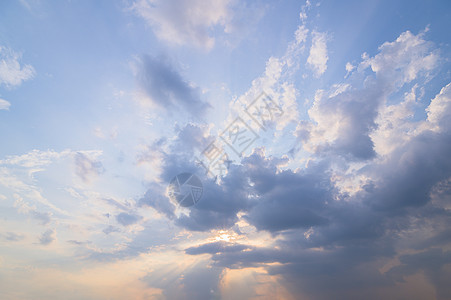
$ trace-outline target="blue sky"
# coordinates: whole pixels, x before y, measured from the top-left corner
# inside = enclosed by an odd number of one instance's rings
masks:
[[[294,1],[182,0],[66,1],[23,0],[1,2],[0,11],[0,299],[337,299],[451,299],[449,283],[451,276],[451,157],[451,35],[451,3],[444,1]],[[168,195],[167,186],[176,175],[187,172],[197,175],[204,186],[201,200],[192,207],[181,207]]]

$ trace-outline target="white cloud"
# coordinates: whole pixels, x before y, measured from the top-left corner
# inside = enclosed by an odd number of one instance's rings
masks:
[[[332,151],[342,155],[365,159],[372,158],[377,154],[387,154],[405,142],[410,137],[406,133],[413,132],[415,128],[408,118],[412,115],[416,97],[415,92],[416,86],[407,93],[404,99],[395,105],[387,106],[387,98],[402,89],[405,84],[419,79],[420,75],[424,75],[427,81],[429,72],[433,71],[439,59],[437,51],[432,49],[432,44],[423,39],[424,32],[415,36],[407,30],[394,41],[384,43],[379,49],[379,53],[371,58],[366,52],[362,56],[362,61],[355,72],[343,83],[336,86],[347,87],[343,90],[333,89],[328,92],[321,90],[317,91],[314,104],[308,112],[313,123],[302,123],[298,129],[298,134],[304,141],[304,148],[309,151],[317,152]],[[431,118],[444,108],[435,108],[433,103]],[[372,71],[368,76],[364,76],[368,67]],[[447,102],[440,100],[440,106]],[[348,71],[352,68],[348,64]]]
[[[326,34],[321,32],[313,31],[313,38],[309,56],[307,60],[307,64],[311,67],[317,77],[321,76],[325,72],[327,68],[328,55],[327,52],[327,38]]]
[[[451,83],[442,88],[440,92],[431,102],[427,109],[426,108],[427,114],[427,119],[430,124],[432,124],[434,130],[438,131],[449,130],[451,127]]]
[[[406,31],[399,36],[394,42],[386,42],[379,47],[380,53],[375,56],[370,58],[365,52],[362,56],[363,60],[358,68],[363,69],[370,68],[387,87],[395,88],[412,81],[418,77],[422,73],[426,74],[433,69],[437,65],[439,57],[438,51],[431,51],[432,44],[423,39],[424,32],[414,36],[410,31]]]
[[[418,125],[410,120],[413,116],[417,98],[417,91],[418,87],[416,84],[409,92],[404,95],[404,100],[399,103],[385,106],[382,106],[376,119],[377,129],[372,133],[370,135],[373,141],[376,152],[381,155],[386,155],[402,145],[410,139],[415,134],[415,130]]]
[[[9,102],[3,99],[0,99],[0,110],[9,110],[10,104]]]
[[[215,26],[226,26],[226,22],[230,19],[230,12],[229,8],[230,0],[217,0],[213,1],[193,0],[168,0],[164,1],[158,0],[140,0],[133,3],[132,10],[145,19],[150,25],[159,39],[165,40],[173,44],[180,45],[194,45],[206,49],[210,49],[214,46],[215,40],[211,33]]]
[[[65,150],[61,152],[57,152],[52,150],[44,151],[36,150],[36,149],[22,155],[18,155],[8,156],[4,159],[0,161],[0,165],[14,165],[23,167],[28,168],[35,168],[42,167],[49,164],[58,159],[66,156],[71,154],[71,150]]]
[[[0,46],[0,84],[2,84],[9,88],[9,87],[13,87],[18,86],[24,81],[28,80],[34,77],[35,73],[34,68],[30,65],[21,65],[19,62],[21,55],[6,47]],[[0,104],[1,107],[1,101]]]
[[[303,25],[302,25],[300,26],[299,26],[295,33],[295,37],[297,44],[303,43],[306,41],[309,30]]]

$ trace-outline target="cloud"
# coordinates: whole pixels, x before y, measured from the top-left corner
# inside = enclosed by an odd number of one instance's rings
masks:
[[[187,248],[185,251],[186,253],[191,255],[206,254],[212,254],[228,252],[237,252],[245,250],[252,248],[251,246],[241,244],[224,242],[225,241],[220,241],[218,242],[208,243],[201,245],[193,247]]]
[[[48,245],[52,243],[52,242],[56,240],[56,231],[53,229],[49,229],[43,233],[39,239],[39,243],[42,245]]]
[[[34,218],[40,221],[41,223],[41,225],[46,225],[51,222],[51,218],[52,214],[48,212],[40,212],[33,210],[32,213],[33,218]]]
[[[87,241],[83,242],[75,240],[68,240],[67,243],[72,244],[77,246],[81,246],[88,245],[92,243],[91,241]]]
[[[13,232],[6,232],[3,236],[5,240],[14,242],[23,240],[26,237],[22,234],[18,234]]]
[[[451,172],[451,135],[449,120],[451,114],[450,83],[443,87],[426,109],[427,119],[422,121],[411,120],[418,93],[430,79],[440,59],[433,45],[425,40],[423,33],[415,35],[405,31],[393,42],[384,43],[374,57],[364,56],[356,68],[348,67],[349,76],[342,82],[317,92],[309,114],[311,120],[300,122],[298,133],[310,155],[307,163],[299,169],[283,168],[290,160],[267,155],[263,149],[257,149],[238,164],[231,166],[227,175],[220,182],[203,178],[205,197],[185,214],[177,215],[174,209],[160,203],[151,205],[170,217],[175,224],[189,230],[207,232],[213,229],[231,229],[245,223],[259,233],[267,232],[274,238],[269,245],[252,245],[221,242],[205,243],[185,249],[185,253],[191,255],[210,254],[215,267],[235,268],[262,267],[271,275],[279,276],[292,294],[314,299],[351,298],[379,299],[397,295],[401,298],[409,298],[420,290],[412,282],[410,277],[424,272],[427,281],[442,299],[449,298],[449,289],[441,278],[448,278],[449,252],[437,248],[451,245],[449,199]],[[180,169],[190,168],[196,170],[190,159],[196,139],[184,141],[181,136],[172,141],[177,147],[166,147],[161,176],[167,180]],[[266,74],[254,82],[256,86],[275,86],[283,75],[284,61],[273,58],[268,62]],[[186,145],[190,145],[186,154],[179,151]],[[382,145],[383,137],[390,137],[389,141]],[[199,129],[197,135],[206,137]]]
[[[74,154],[74,160],[76,168],[76,174],[85,182],[89,182],[90,178],[96,177],[104,172],[104,168],[101,162],[96,159],[101,153],[78,152]]]
[[[205,2],[200,0],[193,0],[185,1],[175,0],[163,1],[159,0],[155,1],[141,0],[132,4],[132,10],[147,21],[152,28],[158,38],[176,45],[192,45],[209,50],[215,45],[215,39],[210,33],[218,26],[224,27],[231,11],[229,10],[230,0],[218,0]]]
[[[16,194],[14,196],[16,199],[14,205],[20,213],[28,214],[35,219],[39,221],[41,225],[46,225],[50,223],[52,219],[52,213],[48,212],[42,212],[37,210],[35,206],[31,206],[23,200],[23,198]]]
[[[121,212],[123,213],[118,214],[116,217],[117,222],[124,226],[127,226],[132,225],[138,222],[142,219],[142,217],[136,214]]]
[[[0,110],[9,110],[9,108],[11,104],[7,101],[3,99],[0,99]]]
[[[137,78],[141,88],[146,94],[148,98],[151,102],[168,111],[174,110],[179,111],[185,111],[197,117],[202,117],[210,106],[208,103],[204,102],[200,99],[200,94],[199,90],[188,83],[181,75],[170,63],[167,59],[161,58],[157,58],[145,55],[138,62]]]
[[[109,233],[120,232],[120,229],[117,227],[110,225],[109,226],[102,230],[106,235],[107,235],[111,234]]]
[[[315,31],[314,31],[312,32],[313,36],[312,43],[309,56],[307,59],[307,64],[311,67],[314,72],[315,76],[318,77],[322,75],[326,71],[327,67],[328,56],[327,51],[327,34]]]
[[[412,81],[422,74],[428,75],[430,71],[436,67],[439,59],[438,51],[432,49],[433,45],[424,39],[425,31],[415,35],[409,31],[405,31],[394,42],[386,42],[379,47],[379,53],[373,57],[369,57],[365,52],[363,55],[363,60],[358,67],[359,71],[369,67],[376,75],[381,85],[386,89],[394,89]]]
[[[433,50],[431,44],[423,39],[423,32],[415,36],[409,32],[404,32],[393,42],[386,42],[379,48],[380,52],[373,57],[364,55],[357,71],[344,82],[332,87],[329,91],[317,90],[313,105],[308,111],[310,119],[314,122],[301,122],[298,129],[298,135],[303,141],[306,150],[318,153],[324,153],[331,152],[352,159],[362,160],[374,158],[376,154],[375,149],[388,149],[390,145],[375,145],[374,141],[385,143],[388,132],[384,130],[385,126],[378,126],[377,122],[388,122],[386,118],[397,117],[392,112],[395,107],[390,111],[385,108],[387,98],[406,84],[422,76],[426,78],[438,60],[437,51]],[[392,138],[395,142],[402,139],[404,131]],[[366,74],[370,66],[372,73]],[[394,128],[391,123],[388,128]]]
[[[397,282],[405,282],[405,277],[412,275],[418,272],[424,272],[425,276],[437,287],[437,299],[447,299],[451,297],[451,289],[445,278],[449,278],[451,276],[451,272],[444,266],[451,264],[451,251],[445,251],[436,248],[430,250],[419,252],[421,253],[402,255],[399,259],[401,264],[391,269],[388,273],[388,275],[393,277]]]
[[[427,115],[427,119],[428,123],[432,125],[432,129],[436,131],[442,131],[449,130],[451,127],[451,83],[442,88],[439,94],[431,101],[430,105],[426,108]]]
[[[159,187],[155,184],[153,188],[148,189],[144,196],[139,199],[137,205],[139,207],[152,207],[159,212],[165,215],[167,218],[172,219],[175,217],[174,211],[175,209],[173,202],[168,201],[167,197],[163,197],[164,193],[163,191],[158,192]]]
[[[17,87],[23,82],[33,78],[35,74],[34,68],[30,65],[25,64],[21,66],[19,60],[21,59],[21,55],[15,52],[11,49],[7,48],[3,46],[0,46],[0,86],[2,84],[8,88]]]

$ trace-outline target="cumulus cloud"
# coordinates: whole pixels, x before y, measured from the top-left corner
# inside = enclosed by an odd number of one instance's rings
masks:
[[[387,89],[393,89],[401,86],[414,80],[421,74],[427,74],[438,64],[439,55],[437,50],[432,50],[432,44],[424,39],[424,31],[414,36],[410,31],[406,31],[399,36],[394,42],[386,42],[378,48],[380,53],[371,58],[366,54],[363,55],[363,60],[358,67],[361,70],[370,67],[375,74],[380,82]]]
[[[175,224],[190,230],[208,232],[213,229],[229,229],[244,221],[259,232],[269,232],[275,239],[269,246],[220,242],[206,243],[188,248],[184,251],[190,255],[209,254],[216,267],[238,268],[263,267],[271,274],[281,276],[285,285],[293,294],[317,299],[344,298],[362,298],[375,299],[396,295],[406,298],[413,296],[408,289],[400,287],[400,281],[411,286],[411,276],[425,272],[427,280],[442,299],[450,298],[450,290],[442,279],[448,276],[449,253],[439,247],[451,245],[449,206],[444,205],[449,198],[451,171],[451,133],[448,119],[451,111],[449,91],[450,83],[442,88],[426,109],[427,119],[419,122],[409,120],[416,98],[416,91],[429,79],[439,58],[433,46],[425,40],[423,34],[402,33],[394,42],[386,42],[374,57],[365,56],[357,69],[349,68],[350,80],[318,92],[309,113],[312,122],[303,122],[298,128],[298,135],[302,137],[306,149],[311,150],[312,158],[304,167],[296,170],[279,168],[287,163],[287,159],[267,156],[263,150],[256,150],[237,165],[232,165],[227,175],[219,182],[203,178],[205,197],[186,214],[176,215],[173,207],[165,207],[160,203],[151,205],[171,218]],[[175,152],[167,152],[167,162],[162,165],[162,175],[176,174],[177,166],[196,170],[189,157]],[[388,97],[403,88],[408,83],[412,84],[394,105],[387,102]],[[275,60],[273,66],[267,70],[270,78],[279,78],[281,61]],[[379,144],[383,135],[392,136],[393,142],[383,147]],[[403,126],[413,129],[406,137],[395,143],[396,137],[404,135]],[[404,254],[414,248],[416,254]]]
[[[120,232],[120,229],[114,226],[110,225],[109,226],[102,230],[106,235],[107,235],[111,234],[109,233]]]
[[[148,56],[147,55],[142,57],[137,64],[137,77],[140,87],[145,93],[148,98],[151,102],[168,111],[174,110],[181,111],[186,111],[194,116],[201,117],[205,114],[206,110],[210,105],[200,99],[200,92],[198,88],[194,87],[183,78],[181,74],[177,71],[167,59]]]
[[[438,131],[442,131],[451,129],[451,83],[441,89],[440,93],[431,101],[430,105],[426,108],[427,114],[427,119],[428,123],[432,125],[433,130]]]
[[[318,77],[322,75],[326,71],[327,67],[328,56],[327,51],[327,35],[324,33],[313,31],[313,35],[312,44],[310,50],[309,56],[307,59],[307,64],[311,67],[314,72],[315,76]]]
[[[386,42],[379,48],[380,52],[373,57],[365,55],[358,68],[358,73],[353,74],[348,80],[334,87],[330,91],[318,90],[315,96],[314,104],[309,110],[309,115],[313,123],[301,122],[298,129],[298,134],[303,140],[305,149],[315,152],[332,152],[353,159],[369,159],[375,157],[376,153],[375,148],[382,146],[373,144],[375,140],[382,142],[388,133],[387,131],[381,132],[385,127],[380,125],[395,115],[384,107],[388,97],[406,84],[421,77],[425,78],[437,63],[438,59],[437,51],[433,49],[431,44],[423,39],[424,34],[413,35],[409,32],[404,32],[393,42]],[[365,76],[365,72],[369,67],[373,73]],[[362,77],[364,82],[357,84],[361,79]],[[382,133],[384,137],[378,138]],[[399,139],[398,135],[393,140]],[[385,144],[385,148],[391,146]],[[387,114],[392,114],[390,118]]]
[[[23,82],[33,78],[35,74],[35,70],[32,66],[27,64],[23,65],[20,64],[21,55],[11,49],[7,48],[3,46],[0,46],[0,84],[10,88],[18,86]]]

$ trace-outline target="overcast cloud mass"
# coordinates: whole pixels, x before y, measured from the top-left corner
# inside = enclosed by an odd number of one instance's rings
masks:
[[[0,3],[0,299],[443,299],[451,299],[451,35],[451,4],[446,1],[252,1],[152,0],[52,2],[23,0]],[[180,205],[178,194],[191,197]]]

